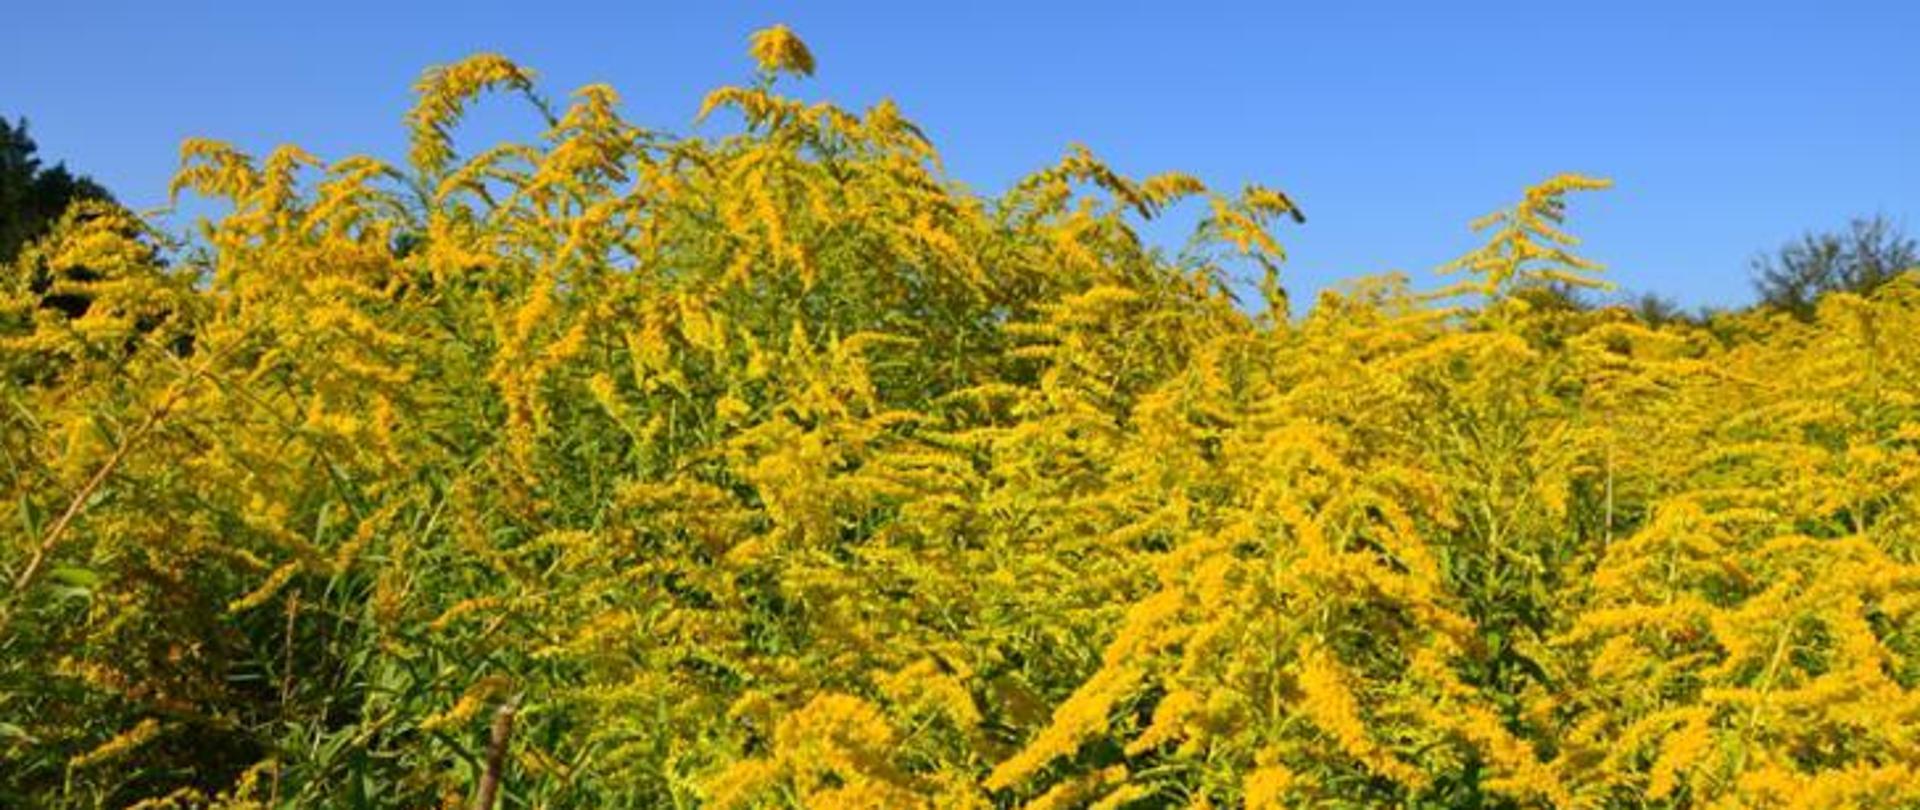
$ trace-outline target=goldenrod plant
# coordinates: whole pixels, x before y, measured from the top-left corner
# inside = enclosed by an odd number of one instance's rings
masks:
[[[0,309],[0,805],[25,807],[461,807],[497,789],[500,808],[1920,807],[1920,309],[1913,273],[1864,296],[1834,293],[1807,319],[1761,311],[1649,324],[1624,307],[1540,307],[1540,290],[1603,284],[1600,267],[1573,254],[1565,195],[1607,185],[1580,175],[1553,177],[1483,223],[1488,243],[1456,263],[1466,285],[1428,294],[1398,275],[1358,280],[1288,313],[1281,241],[1301,209],[1270,188],[1225,195],[1184,174],[1126,178],[1080,147],[996,197],[976,195],[946,175],[931,141],[889,101],[856,111],[787,94],[815,70],[814,54],[783,26],[752,36],[753,78],[707,97],[716,136],[678,136],[625,121],[614,89],[591,85],[554,104],[526,68],[486,53],[427,73],[417,87],[406,164],[188,141],[174,191],[211,200],[196,233],[167,235],[108,203],[81,204],[9,268]],[[486,92],[522,98],[540,136],[466,152],[455,144],[461,113]],[[1181,204],[1202,211],[1191,245],[1169,252],[1141,239],[1141,223]],[[1263,276],[1264,301],[1237,300],[1228,281]]]

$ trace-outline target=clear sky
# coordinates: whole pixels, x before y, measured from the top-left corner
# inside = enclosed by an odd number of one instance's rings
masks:
[[[1748,259],[1806,230],[1841,227],[1850,216],[1884,213],[1920,232],[1920,2],[1445,2],[1083,3],[1015,2],[758,4],[711,2],[231,2],[11,0],[0,14],[0,115],[28,117],[44,154],[92,175],[136,207],[160,204],[183,136],[225,138],[253,151],[295,142],[324,157],[402,154],[410,84],[423,67],[483,49],[501,52],[539,71],[550,97],[594,81],[620,89],[631,119],[654,128],[687,132],[704,91],[749,76],[746,35],[772,22],[788,22],[814,50],[821,70],[797,92],[857,106],[890,96],[932,136],[955,176],[988,193],[1082,142],[1128,174],[1184,169],[1221,188],[1259,181],[1289,191],[1311,220],[1287,233],[1290,288],[1304,292],[1352,275],[1399,269],[1419,277],[1476,242],[1464,223],[1556,171],[1611,176],[1618,189],[1575,201],[1573,229],[1626,288],[1664,292],[1688,304],[1738,304],[1749,300]]]

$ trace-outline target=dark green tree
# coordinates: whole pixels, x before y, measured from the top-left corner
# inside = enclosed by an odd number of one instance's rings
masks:
[[[109,193],[90,178],[72,173],[62,163],[45,168],[36,155],[37,146],[28,133],[27,122],[22,118],[17,124],[0,117],[0,264],[10,264],[25,245],[46,232],[73,201],[87,199],[111,200]]]

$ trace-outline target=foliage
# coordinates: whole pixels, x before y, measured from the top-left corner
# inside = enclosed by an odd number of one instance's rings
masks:
[[[489,54],[431,72],[420,84],[407,166],[357,156],[328,164],[289,146],[258,160],[214,141],[189,141],[176,188],[226,203],[179,262],[161,264],[156,236],[122,212],[77,212],[22,257],[88,294],[84,313],[48,308],[25,282],[0,292],[0,561],[0,804],[55,807],[457,806],[479,782],[490,709],[520,700],[502,801],[512,807],[1826,807],[1920,802],[1920,352],[1920,283],[1828,297],[1809,322],[1759,312],[1650,326],[1625,309],[1540,306],[1539,289],[1598,279],[1569,249],[1560,194],[1601,184],[1566,176],[1532,189],[1462,266],[1485,295],[1460,306],[1379,277],[1322,296],[1302,319],[1248,314],[1222,280],[1257,267],[1279,299],[1277,224],[1299,210],[1277,191],[1218,194],[1185,174],[1127,179],[1082,149],[989,200],[945,178],[929,141],[888,101],[857,112],[781,94],[814,60],[791,31],[755,36],[756,81],[712,93],[704,110],[737,123],[724,137],[675,137],[625,122],[613,89],[592,85],[554,113],[523,68]],[[549,126],[540,139],[460,155],[451,136],[477,93],[506,90],[525,98]],[[1183,199],[1206,210],[1190,247],[1173,256],[1143,244],[1135,228]]]
[[[44,234],[74,200],[110,200],[106,191],[87,177],[74,175],[62,163],[45,168],[36,156],[38,146],[29,135],[27,123],[23,118],[16,123],[0,118],[0,267],[12,262],[24,246]]]
[[[1762,306],[1772,307],[1805,318],[1812,316],[1822,296],[1835,292],[1868,294],[1915,266],[1920,266],[1920,245],[1899,226],[1884,215],[1852,220],[1845,231],[1803,235],[1799,240],[1784,245],[1774,254],[1757,256],[1752,263],[1755,285]]]

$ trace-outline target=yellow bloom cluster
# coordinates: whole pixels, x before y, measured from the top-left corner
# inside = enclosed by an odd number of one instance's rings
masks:
[[[1473,279],[1431,294],[1396,276],[1357,280],[1292,313],[1281,283],[1282,227],[1305,221],[1293,198],[1257,185],[1226,195],[1183,173],[1129,179],[1083,148],[990,198],[948,179],[927,138],[889,101],[859,112],[784,94],[816,65],[790,29],[754,35],[755,81],[709,94],[702,113],[739,117],[723,136],[682,138],[626,123],[611,88],[587,87],[551,111],[523,67],[491,54],[429,71],[419,84],[404,166],[357,156],[329,164],[290,146],[257,160],[217,141],[189,141],[175,190],[224,202],[194,233],[170,239],[110,205],[80,206],[0,279],[0,804],[54,807],[454,806],[493,773],[506,806],[779,808],[1896,807],[1920,805],[1920,297],[1911,274],[1870,296],[1831,295],[1810,321],[1759,310],[1653,325],[1618,307],[1574,305],[1567,290],[1603,283],[1567,228],[1567,195],[1607,185],[1576,174],[1552,178],[1480,224],[1488,242],[1453,265]],[[478,95],[503,90],[530,101],[539,136],[460,155],[453,128]],[[1141,223],[1182,205],[1198,214],[1191,248],[1172,255],[1141,240]],[[499,765],[489,766],[490,720],[505,702],[519,707]],[[1264,307],[1236,299],[1231,279],[1260,277]]]

